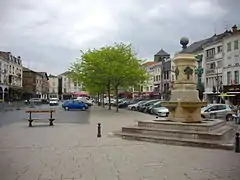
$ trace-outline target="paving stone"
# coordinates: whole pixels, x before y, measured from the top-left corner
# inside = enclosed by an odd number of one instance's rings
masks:
[[[122,126],[131,125],[137,120],[144,120],[151,119],[152,116],[136,112],[126,111],[122,110],[119,114],[99,108],[93,108],[89,119],[90,123],[86,125],[59,123],[53,128],[42,127],[28,128],[25,122],[16,123],[6,126],[0,128],[0,134],[0,151],[0,170],[1,180],[20,180],[29,179],[44,180],[48,179],[55,180],[71,179],[92,180],[104,180],[108,179],[115,180],[177,180],[239,180],[240,174],[240,155],[230,151],[206,149],[166,145],[124,140],[120,138],[113,137],[109,137],[109,133],[115,130],[119,130]],[[103,134],[101,139],[96,137],[96,130],[98,121],[102,123]]]

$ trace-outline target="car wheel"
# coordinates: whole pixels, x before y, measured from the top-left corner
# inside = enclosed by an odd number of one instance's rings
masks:
[[[230,114],[226,116],[226,121],[231,121],[232,119],[232,114],[231,116]]]
[[[134,107],[132,107],[131,110],[135,111],[137,109]]]
[[[203,115],[201,115],[201,118],[205,119],[206,117]]]
[[[82,111],[85,111],[87,109],[84,107],[82,107]]]
[[[67,111],[68,109],[69,111],[69,107],[68,107],[63,108]]]

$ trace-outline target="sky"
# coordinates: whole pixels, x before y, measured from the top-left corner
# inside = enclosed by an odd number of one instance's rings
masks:
[[[173,54],[181,49],[179,41],[182,36],[190,38],[190,43],[199,40],[209,37],[217,33],[223,32],[226,28],[230,29],[235,24],[240,25],[240,21],[238,18],[240,15],[239,9],[240,5],[240,0],[151,0],[57,0],[0,0],[0,51],[10,52],[15,56],[21,56],[25,66],[36,71],[44,71],[51,74],[57,75],[66,71],[72,62],[81,56],[80,50],[85,50],[89,48],[98,48],[118,42],[131,43],[139,58],[149,60],[153,60],[154,55],[162,48],[168,53]]]

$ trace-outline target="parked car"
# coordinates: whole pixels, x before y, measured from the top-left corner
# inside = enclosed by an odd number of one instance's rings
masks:
[[[114,100],[111,102],[112,106],[116,106],[117,101],[115,100],[117,99]],[[125,99],[118,99],[118,104],[123,103]]]
[[[38,98],[32,98],[28,100],[25,100],[25,104],[41,104],[42,103],[42,99]]]
[[[154,114],[160,117],[168,117],[169,113],[169,110],[165,107],[157,107],[159,108],[154,108]]]
[[[147,101],[144,103],[140,105],[139,110],[141,112],[146,112],[147,107],[152,105],[157,102],[161,100],[157,99],[153,99],[155,100],[151,100]]]
[[[134,110],[138,110],[139,106],[147,101],[143,100],[138,102],[137,103],[128,105],[128,109],[136,111]]]
[[[84,111],[88,109],[88,105],[81,101],[77,100],[67,100],[69,101],[65,101],[62,105],[62,106],[65,110],[78,109],[79,109]]]
[[[153,110],[152,112],[153,108],[157,108],[162,107],[161,101],[159,101],[151,105],[146,108],[146,112],[150,114],[153,114]]]
[[[234,112],[230,107],[229,105],[225,104],[210,104],[202,108],[201,109],[201,114],[202,118],[213,119],[225,119],[227,121],[232,120]]]
[[[78,97],[77,100],[81,101],[89,106],[89,107],[93,105],[93,100],[87,97]]]
[[[50,98],[49,101],[49,105],[52,106],[58,106],[59,104],[59,99],[57,98]]]
[[[120,103],[118,105],[119,108],[124,108],[128,107],[128,106],[131,102],[131,100],[127,99],[125,99]]]

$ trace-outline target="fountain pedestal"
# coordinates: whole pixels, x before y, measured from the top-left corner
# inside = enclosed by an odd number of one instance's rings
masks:
[[[201,107],[206,105],[208,103],[204,102],[201,102],[198,96],[198,91],[196,88],[196,80],[195,75],[196,63],[195,56],[191,54],[188,54],[183,52],[176,55],[173,61],[175,65],[175,79],[172,91],[171,98],[169,102],[163,102],[163,106],[167,107],[169,109],[170,113],[169,118],[167,118],[171,121],[183,122],[194,123],[200,122],[202,121],[201,116]]]

